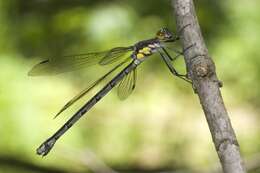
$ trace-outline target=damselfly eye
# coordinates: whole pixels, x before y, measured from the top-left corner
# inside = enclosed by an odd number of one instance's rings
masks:
[[[171,37],[173,37],[171,32],[166,28],[162,28],[157,32],[156,37],[159,39],[165,41],[171,39],[173,38]]]
[[[164,32],[163,34],[162,30],[159,30],[156,35],[159,39],[163,39],[164,37]]]

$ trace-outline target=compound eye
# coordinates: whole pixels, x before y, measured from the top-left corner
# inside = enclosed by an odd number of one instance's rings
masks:
[[[159,39],[163,39],[165,36],[164,32],[162,32],[161,30],[156,34]]]

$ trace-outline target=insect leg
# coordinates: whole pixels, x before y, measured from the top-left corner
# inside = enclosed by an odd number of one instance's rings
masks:
[[[166,64],[172,74],[182,79],[183,80],[184,80],[189,83],[193,83],[188,79],[187,75],[183,75],[178,73],[174,67],[172,66],[171,61],[169,57],[170,56],[165,49],[164,50],[163,52],[159,51],[160,54],[162,58]]]

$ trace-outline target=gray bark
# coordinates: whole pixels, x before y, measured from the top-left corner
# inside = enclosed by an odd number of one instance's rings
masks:
[[[197,93],[199,97],[201,105],[205,114],[215,147],[223,169],[224,173],[246,173],[240,153],[238,143],[222,98],[219,88],[222,84],[217,78],[215,70],[215,65],[208,53],[206,46],[203,39],[195,12],[194,5],[192,0],[172,0],[172,5],[174,10],[174,14],[176,18],[177,26],[181,40],[181,43],[184,49],[192,45],[194,46],[184,52],[184,56],[187,69],[188,77],[192,80],[195,93]]]

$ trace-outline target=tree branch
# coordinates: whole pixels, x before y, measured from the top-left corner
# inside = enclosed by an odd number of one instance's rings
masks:
[[[215,64],[209,56],[208,51],[204,42],[197,19],[194,7],[192,0],[172,0],[172,6],[173,6],[177,24],[177,28],[179,32],[183,49],[192,45],[193,47],[184,52],[185,61],[189,78],[192,80],[194,90],[198,95],[209,126],[213,141],[224,172],[227,173],[244,173],[246,172],[240,155],[239,146],[225,107],[223,101],[219,88],[223,85],[217,78],[215,70]]]

